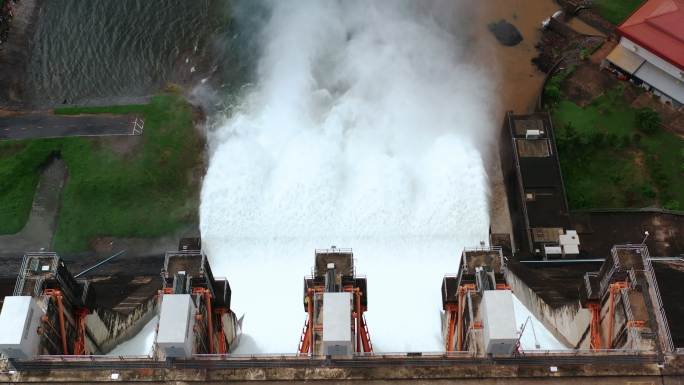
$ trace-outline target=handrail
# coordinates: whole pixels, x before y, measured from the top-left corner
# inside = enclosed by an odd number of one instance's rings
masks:
[[[520,350],[518,355],[504,356],[495,356],[494,359],[504,358],[513,360],[525,358],[542,357],[555,357],[600,356],[618,356],[651,357],[657,354],[653,352],[631,349],[602,349],[598,350],[586,349],[578,349],[556,350]],[[353,355],[341,356],[334,356],[335,358],[359,360],[395,359],[412,358],[424,359],[465,358],[489,360],[489,357],[478,357],[475,353],[468,351],[456,351],[452,352],[436,351],[426,352],[385,352],[357,353]],[[126,361],[137,362],[165,362],[154,357],[146,355],[133,355],[129,356],[115,355],[41,355],[32,360],[20,359],[14,361],[21,362],[89,362]],[[200,361],[206,360],[245,361],[254,360],[258,361],[277,360],[305,361],[327,359],[326,355],[305,356],[295,353],[269,354],[234,354],[194,354],[191,360]],[[684,349],[678,349],[677,353],[683,353]]]
[[[642,254],[643,262],[646,273],[650,279],[650,284],[653,288],[653,292],[657,303],[658,311],[657,316],[659,317],[664,330],[660,333],[658,333],[660,336],[666,352],[670,352],[674,351],[674,346],[667,318],[658,285],[649,255],[648,248],[643,245]]]

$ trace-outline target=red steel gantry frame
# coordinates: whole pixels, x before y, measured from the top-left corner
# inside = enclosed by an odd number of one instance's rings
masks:
[[[57,289],[44,289],[43,295],[50,297],[55,305],[58,314],[59,329],[54,328],[51,324],[51,330],[56,330],[60,337],[61,349],[63,355],[86,355],[86,347],[85,343],[86,337],[86,317],[89,312],[86,308],[76,308],[72,317],[75,321],[76,336],[71,352],[69,349],[69,345],[67,329],[68,329],[63,293]],[[46,314],[42,319],[43,323],[49,323],[49,319]]]
[[[221,307],[213,308],[213,298],[210,290],[203,287],[194,287],[191,294],[196,295],[204,301],[206,314],[198,314],[198,319],[202,319],[206,320],[206,325],[208,345],[208,354],[227,354],[229,347],[226,341],[225,332],[223,326],[222,315],[228,312],[228,309]],[[165,287],[159,294],[173,294],[173,289],[169,287]],[[218,340],[215,340],[215,335]]]
[[[463,316],[465,309],[464,303],[467,292],[476,290],[475,284],[463,284],[458,289],[458,303],[455,305],[448,305],[447,311],[449,322],[448,331],[446,341],[446,351],[450,352],[455,350],[460,352],[463,348],[464,338],[465,337],[463,328],[464,328]],[[456,339],[456,343],[454,343],[454,338]],[[475,328],[477,325],[473,325]]]
[[[609,301],[609,319],[607,341],[608,341],[607,346],[608,350],[613,348],[613,338],[615,315],[615,296],[619,294],[621,290],[626,289],[628,285],[627,281],[621,281],[610,284],[609,289],[610,296]]]
[[[592,316],[590,327],[590,348],[593,350],[600,350],[602,347],[601,335],[600,330],[601,327],[600,322],[600,318],[601,306],[600,301],[596,302],[592,302],[588,303],[588,307],[591,312]]]
[[[369,332],[364,314],[366,310],[363,306],[361,301],[362,293],[359,289],[349,285],[344,287],[344,292],[351,292],[354,296],[352,318],[352,323],[355,336],[356,334],[355,352],[360,353],[372,353],[372,345]],[[307,316],[300,340],[298,351],[300,355],[313,355],[313,333],[315,328],[320,328],[320,325],[315,325],[314,318],[314,297],[315,293],[324,293],[324,286],[315,286],[317,287],[307,289],[305,300],[307,307]]]
[[[463,284],[458,289],[458,304],[447,304],[446,308],[448,319],[448,326],[445,350],[448,352],[457,351],[462,351],[464,347],[465,337],[464,325],[465,297],[468,292],[476,290],[476,284]],[[510,290],[510,286],[503,283],[496,283],[496,290]],[[481,322],[475,321],[470,326],[471,329],[481,329],[483,326]],[[457,341],[454,343],[454,338]]]

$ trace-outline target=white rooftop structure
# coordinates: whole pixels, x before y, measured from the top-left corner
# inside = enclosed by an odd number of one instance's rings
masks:
[[[510,290],[487,290],[483,292],[480,310],[483,323],[483,333],[485,350],[488,354],[497,355],[509,355],[513,353],[518,340],[518,334],[516,324],[514,308],[513,295]]]
[[[194,328],[196,308],[191,296],[187,294],[164,294],[162,300],[159,321],[159,326],[156,341],[157,351],[167,357],[187,358],[193,355],[194,339]]]
[[[32,358],[38,355],[40,344],[40,336],[37,331],[40,324],[40,320],[44,312],[35,299],[30,296],[6,296],[4,301],[0,315],[0,352],[9,358]]]
[[[351,330],[351,321],[352,295],[348,292],[343,292],[339,293],[323,293],[323,351],[325,355],[349,355],[353,353],[353,338]]]

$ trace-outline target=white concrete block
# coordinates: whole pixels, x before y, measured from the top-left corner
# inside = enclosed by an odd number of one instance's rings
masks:
[[[196,308],[191,296],[187,294],[165,294],[162,298],[158,331],[156,339],[156,347],[165,357],[188,358],[192,356],[194,345],[194,329]]]
[[[346,292],[342,293],[324,293],[323,302],[323,352],[327,355],[349,355],[353,353],[353,347],[352,343],[353,339],[351,328],[352,302],[352,297],[351,293]]]
[[[489,290],[484,292],[480,307],[480,311],[483,324],[483,331],[485,351],[489,354],[498,355],[509,355],[513,353],[518,339],[518,335],[516,325],[512,292],[509,290]]]
[[[29,358],[33,358],[39,354],[40,342],[40,335],[36,332],[41,323],[41,318],[44,314],[44,310],[39,305],[35,299],[30,296],[7,296],[4,300],[2,311],[0,314],[0,350],[6,357],[24,359]]]

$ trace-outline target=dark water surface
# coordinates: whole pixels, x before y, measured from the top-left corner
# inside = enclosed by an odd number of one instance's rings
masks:
[[[227,76],[225,68],[235,67],[231,62],[235,60],[229,53],[231,15],[229,0],[61,0],[45,2],[41,9],[32,43],[31,56],[27,70],[27,96],[38,104],[72,103],[144,96],[157,92],[169,82],[190,85],[212,76]]]

